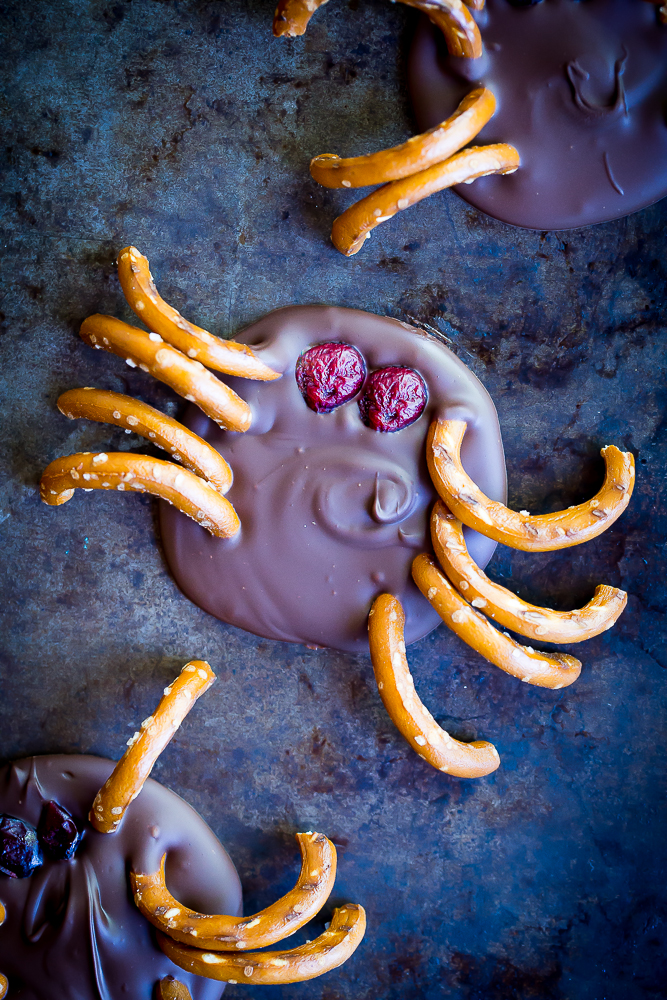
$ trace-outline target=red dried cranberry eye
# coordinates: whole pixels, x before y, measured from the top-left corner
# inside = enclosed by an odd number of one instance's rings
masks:
[[[421,375],[415,370],[398,366],[391,366],[372,372],[368,379],[362,396],[358,404],[362,420],[369,427],[380,432],[393,432],[404,428],[417,420],[423,411],[428,397],[426,385]]]
[[[43,858],[35,830],[23,821],[4,814],[0,819],[0,872],[10,877],[19,878],[28,877],[37,868],[43,864]]]
[[[326,413],[347,402],[359,392],[366,376],[366,365],[360,352],[352,346],[342,343],[324,343],[309,349],[300,356],[296,364],[295,375],[298,386],[308,406],[317,413]]]
[[[70,813],[55,801],[48,801],[43,807],[37,829],[37,833],[40,843],[49,856],[55,860],[67,860],[73,857],[82,835]]]

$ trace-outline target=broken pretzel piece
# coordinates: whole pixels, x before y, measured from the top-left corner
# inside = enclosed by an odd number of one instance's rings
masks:
[[[248,346],[219,338],[184,319],[179,312],[164,301],[157,291],[150,272],[148,260],[132,245],[121,250],[118,256],[118,273],[121,286],[128,304],[148,328],[188,357],[225,374],[258,380],[273,380],[280,377],[280,373],[267,366]]]
[[[542,687],[557,689],[570,685],[578,678],[581,670],[581,661],[567,654],[542,652],[523,646],[506,634],[499,631],[478,611],[464,600],[427,554],[420,554],[412,563],[412,573],[415,583],[448,627],[477,652],[499,668],[527,683]]]
[[[140,911],[156,928],[176,941],[211,951],[250,950],[272,945],[296,931],[316,915],[325,904],[333,888],[336,875],[336,849],[322,833],[296,833],[302,857],[302,868],[295,887],[278,901],[253,916],[205,915],[185,907],[169,893],[165,881],[165,857],[162,858],[160,869],[153,874],[130,873],[135,903]]]
[[[151,441],[157,446],[170,454],[193,472],[209,482],[222,494],[227,492],[232,482],[232,472],[227,462],[210,444],[177,421],[151,406],[126,395],[93,388],[83,388],[66,391],[59,398],[57,404],[61,412],[70,419],[82,418],[123,427]]]
[[[225,429],[243,432],[249,428],[252,418],[249,406],[236,393],[210,372],[198,361],[189,358],[175,348],[165,343],[159,334],[146,332],[109,316],[95,314],[84,320],[80,330],[81,338],[94,348],[107,350],[125,359],[129,367],[138,367],[166,384],[184,398],[197,404],[212,420]]]
[[[279,0],[274,16],[273,25],[273,34],[277,37],[283,36],[294,37],[303,35],[313,14],[329,0]]]
[[[239,531],[240,521],[230,502],[218,492],[214,486],[193,473],[173,463],[125,452],[80,453],[55,459],[45,470],[40,480],[40,497],[47,505],[58,506],[70,500],[76,488],[87,490],[99,489],[123,491],[147,492],[166,500],[208,530],[212,535],[223,538],[231,538]]]
[[[176,679],[167,687],[155,712],[142,723],[140,729],[128,742],[128,749],[96,796],[89,818],[92,825],[99,833],[112,833],[117,830],[130,803],[137,797],[150,774],[156,759],[170,741],[178,728],[196,701],[215,681],[215,675],[206,661],[195,660],[187,664]]]
[[[357,254],[374,228],[394,215],[440,190],[463,183],[469,183],[481,177],[491,174],[506,174],[514,172],[520,165],[519,153],[510,145],[502,143],[492,145],[469,148],[457,153],[448,159],[410,176],[384,185],[354,204],[333,222],[331,238],[335,247],[346,256]]]
[[[429,429],[427,440],[427,459],[430,475],[437,492],[448,508],[460,521],[484,535],[510,547],[526,551],[550,551],[581,544],[601,534],[621,515],[629,503],[635,480],[634,459],[631,453],[621,451],[611,444],[601,450],[606,466],[605,482],[594,498],[586,502],[555,513],[532,516],[526,511],[516,512],[485,496],[463,469],[460,457],[460,449],[467,424],[462,420],[436,419]]]
[[[189,989],[182,983],[171,976],[168,976],[159,981],[156,993],[157,1000],[192,1000]]]
[[[216,952],[192,948],[175,941],[159,932],[157,938],[160,948],[174,964],[187,971],[209,979],[235,984],[270,985],[294,983],[313,979],[340,966],[353,954],[364,936],[366,924],[365,910],[359,904],[346,904],[334,910],[329,929],[312,941],[291,950],[279,951],[234,953]]]
[[[399,600],[390,594],[381,594],[374,602],[369,615],[368,627],[371,658],[380,695],[390,717],[401,734],[421,757],[438,770],[458,777],[473,778],[488,774],[496,770],[501,762],[496,748],[490,742],[478,741],[467,744],[454,739],[440,727],[418,697],[407,661],[404,634],[405,615]]]
[[[527,603],[506,588],[490,580],[471,558],[466,545],[460,521],[446,509],[442,501],[435,504],[431,519],[431,538],[438,561],[450,580],[472,606],[480,610],[498,624],[528,638],[552,643],[577,643],[593,637],[612,627],[626,606],[628,594],[616,588],[600,584],[596,589],[594,597],[584,607],[571,611],[561,612]]]
[[[314,179],[323,186],[330,188],[354,188],[385,183],[410,176],[450,157],[474,138],[494,114],[496,103],[493,93],[482,86],[470,92],[462,101],[452,116],[428,131],[413,137],[401,145],[367,155],[343,159],[334,154],[323,154],[311,160],[310,171]]]

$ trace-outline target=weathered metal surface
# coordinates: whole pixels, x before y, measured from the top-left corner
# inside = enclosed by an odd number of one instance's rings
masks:
[[[65,750],[115,755],[187,657],[208,657],[220,678],[156,767],[156,776],[200,809],[240,867],[248,908],[262,906],[289,887],[297,869],[292,832],[315,827],[329,833],[341,850],[336,898],[360,901],[368,908],[369,932],[356,957],[340,970],[307,986],[267,989],[261,995],[331,999],[389,998],[629,1000],[667,996],[664,805],[665,627],[665,306],[667,202],[618,223],[560,235],[516,231],[479,215],[451,194],[438,195],[378,230],[359,256],[346,261],[327,242],[332,215],[354,195],[320,190],[307,177],[308,158],[324,150],[352,154],[404,139],[412,128],[402,75],[412,12],[371,0],[331,3],[317,15],[303,40],[271,39],[269,0],[84,2],[2,3],[5,138],[2,378],[2,647],[0,757]],[[627,588],[629,606],[615,630],[576,649],[585,666],[575,687],[556,692],[529,688],[489,666],[442,627],[409,651],[419,693],[457,735],[496,741],[503,766],[488,779],[470,782],[444,777],[422,764],[394,731],[375,691],[369,659],[269,643],[224,626],[190,605],[167,576],[154,532],[155,506],[149,498],[80,494],[62,509],[41,506],[35,485],[51,458],[84,447],[139,448],[139,441],[93,424],[69,424],[54,408],[62,390],[87,383],[129,392],[176,411],[170,392],[106,354],[90,352],[75,336],[80,320],[94,310],[127,317],[112,264],[116,249],[131,241],[149,256],[162,293],[197,323],[229,335],[275,306],[321,301],[358,307],[429,325],[479,374],[498,405],[506,444],[512,504],[538,511],[580,501],[601,481],[600,446],[613,441],[637,455],[638,485],[629,510],[599,541],[573,550],[536,556],[499,550],[488,571],[532,600],[565,608],[586,601],[599,581]]]

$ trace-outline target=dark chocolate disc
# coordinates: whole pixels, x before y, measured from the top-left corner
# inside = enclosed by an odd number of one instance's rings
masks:
[[[518,148],[522,166],[513,175],[484,178],[455,189],[466,201],[492,216],[518,226],[542,230],[573,228],[619,218],[649,205],[667,195],[667,26],[659,21],[657,6],[642,0],[549,0],[533,5],[515,5],[506,0],[488,0],[483,11],[474,13],[482,34],[484,53],[478,61],[449,57],[441,35],[424,18],[418,27],[409,58],[409,84],[419,130],[426,130],[449,116],[465,93],[481,83],[493,90],[498,103],[497,112],[473,143],[507,142]]]
[[[179,970],[157,947],[152,927],[134,906],[128,879],[129,868],[148,873],[158,869],[162,855],[167,852],[166,873],[169,889],[183,904],[207,913],[241,913],[241,892],[238,876],[226,851],[199,815],[177,795],[150,779],[126,813],[118,832],[100,835],[85,821],[96,793],[112,772],[115,763],[94,756],[58,755],[22,759],[0,770],[0,810],[36,827],[45,803],[52,799],[68,810],[84,833],[73,859],[54,861],[45,856],[43,865],[27,878],[10,878],[0,875],[0,900],[6,911],[6,920],[0,927],[0,971],[9,978],[11,1000],[154,1000],[156,982],[169,974],[187,985],[194,1000],[219,1000],[224,986]]]
[[[233,469],[234,483],[227,495],[241,518],[241,534],[231,541],[217,539],[174,508],[161,504],[162,539],[169,565],[180,587],[195,603],[222,620],[264,637],[367,653],[367,615],[374,597],[387,590],[401,599],[406,611],[406,642],[416,641],[438,625],[440,618],[410,580],[411,563],[416,554],[430,548],[428,518],[435,496],[425,462],[425,437],[433,416],[461,416],[470,422],[462,448],[463,463],[471,476],[490,497],[504,501],[506,494],[505,466],[497,415],[489,395],[472,372],[436,339],[398,321],[354,310],[314,306],[283,309],[266,316],[237,339],[253,346],[267,363],[285,374],[274,382],[225,379],[252,407],[253,424],[246,434],[224,432],[192,406],[184,421],[222,453]],[[428,403],[416,421],[391,433],[381,433],[363,424],[356,398],[327,413],[316,413],[306,405],[294,376],[297,360],[310,346],[338,341],[358,348],[369,372],[395,365],[415,370],[426,383]],[[484,567],[495,549],[495,543],[472,533],[468,540],[473,557]]]

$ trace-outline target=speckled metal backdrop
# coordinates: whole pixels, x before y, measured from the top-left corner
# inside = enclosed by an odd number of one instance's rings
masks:
[[[297,867],[293,831],[315,827],[328,833],[340,848],[335,899],[361,901],[369,913],[364,945],[342,969],[307,985],[261,989],[229,987],[229,997],[379,1000],[447,997],[456,1000],[635,1000],[667,996],[665,756],[666,353],[665,312],[667,202],[613,225],[555,235],[516,231],[482,216],[448,192],[436,196],[377,230],[358,257],[346,261],[327,242],[331,219],[354,194],[321,190],[308,178],[308,159],[323,150],[351,154],[402,141],[413,128],[406,100],[404,62],[414,12],[376,0],[335,0],[319,13],[301,40],[271,38],[272,0],[135,0],[131,2],[14,0],[1,4],[4,90],[2,415],[2,647],[0,757],[52,751],[90,751],[114,757],[182,663],[191,656],[208,658],[220,677],[157,764],[156,776],[198,808],[225,842],[240,870],[249,911],[268,903],[292,884]],[[629,590],[628,609],[614,630],[577,648],[585,667],[575,687],[556,692],[528,687],[491,667],[443,627],[410,650],[421,697],[457,736],[493,739],[503,766],[489,778],[468,782],[443,776],[423,764],[397,734],[379,702],[368,658],[268,643],[221,624],[186,601],[167,575],[155,531],[155,504],[149,497],[79,494],[64,508],[46,508],[37,497],[39,472],[53,458],[81,447],[144,449],[144,443],[99,425],[67,422],[54,408],[60,391],[85,384],[126,391],[175,413],[178,402],[166,389],[108,355],[89,351],[76,336],[81,319],[95,310],[130,318],[115,277],[114,252],[131,241],[149,257],[161,292],[193,321],[228,336],[276,306],[314,301],[354,306],[416,322],[439,334],[479,376],[496,401],[505,435],[512,505],[542,512],[585,499],[602,481],[601,445],[612,441],[637,455],[638,484],[628,512],[597,541],[570,551],[535,555],[499,549],[489,571],[528,600],[568,608],[586,601],[599,581]]]

